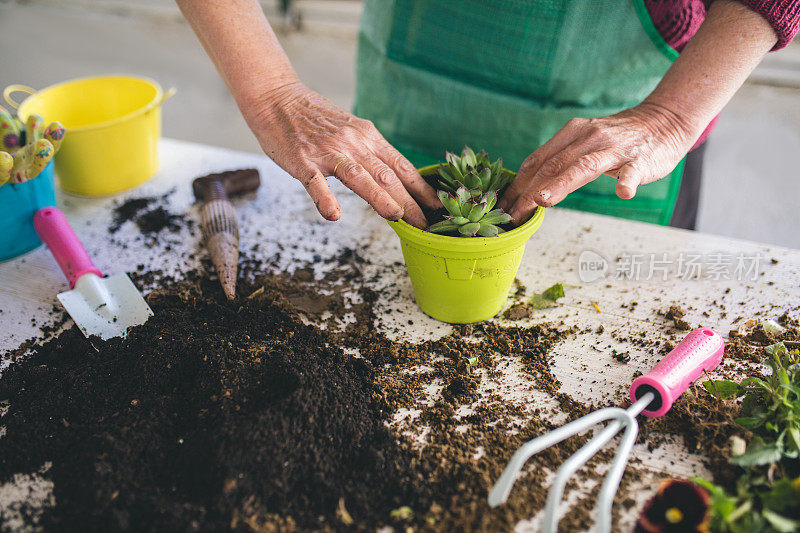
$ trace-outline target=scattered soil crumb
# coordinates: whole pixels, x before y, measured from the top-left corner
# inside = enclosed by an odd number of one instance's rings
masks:
[[[676,305],[672,305],[668,310],[663,313],[666,319],[673,321],[674,327],[678,330],[685,331],[691,329],[690,324],[682,318],[685,316],[685,311],[680,307]]]

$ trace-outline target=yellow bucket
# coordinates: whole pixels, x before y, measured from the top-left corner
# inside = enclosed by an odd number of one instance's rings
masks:
[[[129,189],[146,181],[156,173],[159,167],[157,145],[161,132],[161,104],[176,92],[173,88],[164,93],[158,83],[147,78],[128,76],[103,76],[72,80],[57,84],[38,91],[22,85],[11,85],[5,88],[3,95],[7,103],[18,110],[18,115],[24,122],[30,114],[40,114],[47,123],[57,120],[65,126],[67,133],[55,161],[55,168],[61,187],[68,192],[81,195],[95,196],[108,195]],[[30,95],[20,104],[11,99],[14,92],[23,92]]]

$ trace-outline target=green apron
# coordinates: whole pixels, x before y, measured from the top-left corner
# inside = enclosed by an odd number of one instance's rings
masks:
[[[465,145],[485,150],[493,157],[503,156],[505,167],[516,170],[525,158],[552,136],[571,118],[606,116],[638,104],[652,91],[678,54],[661,39],[641,0],[366,0],[358,43],[356,115],[372,120],[380,132],[417,166],[439,162],[446,150],[458,152]],[[636,198],[622,201],[614,194],[615,179],[604,175],[569,195],[559,206],[668,225],[683,174],[683,160],[668,177],[638,188]]]

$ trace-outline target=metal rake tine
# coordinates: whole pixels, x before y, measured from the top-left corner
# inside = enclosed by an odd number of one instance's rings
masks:
[[[491,507],[495,507],[505,502],[515,481],[516,477],[529,458],[543,450],[560,442],[573,435],[581,432],[609,418],[605,409],[588,414],[563,426],[529,441],[519,448],[512,456],[503,472],[488,495],[488,502]],[[608,408],[625,412],[619,408]]]
[[[708,328],[698,328],[690,333],[657,364],[647,374],[637,377],[630,386],[629,394],[632,404],[628,409],[608,408],[589,414],[556,430],[525,443],[514,455],[488,496],[490,506],[495,507],[506,500],[517,475],[530,457],[547,447],[553,445],[602,421],[611,420],[608,425],[565,461],[557,471],[546,502],[542,530],[549,533],[554,532],[558,523],[556,511],[562,499],[567,479],[623,428],[624,432],[614,457],[599,492],[596,512],[598,532],[607,533],[611,530],[613,500],[637,437],[639,427],[636,417],[642,413],[650,417],[658,417],[668,412],[674,402],[702,372],[715,368],[720,362],[724,353],[724,341],[718,333]]]
[[[626,412],[628,419],[625,424],[625,430],[611,466],[606,475],[598,497],[597,510],[597,520],[596,525],[598,533],[609,533],[611,529],[613,500],[625,470],[629,457],[638,435],[638,422],[635,417]]]
[[[599,433],[566,460],[558,470],[549,490],[542,526],[543,533],[553,532],[557,531],[558,517],[558,506],[563,499],[563,495],[568,479],[616,435],[622,428],[628,424],[630,417],[625,410],[615,407],[609,407],[596,412],[605,415],[601,421],[611,419],[610,423]]]

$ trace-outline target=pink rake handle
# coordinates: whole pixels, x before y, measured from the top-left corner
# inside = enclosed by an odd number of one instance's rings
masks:
[[[675,400],[697,379],[705,372],[716,368],[723,358],[724,342],[720,334],[708,328],[699,328],[692,331],[647,374],[639,377],[631,384],[630,397],[634,403],[647,392],[653,392],[656,397],[641,413],[650,417],[659,417],[668,412]]]
[[[71,290],[79,278],[85,274],[92,273],[102,277],[102,273],[94,264],[64,215],[60,210],[54,207],[46,207],[35,213],[33,221],[34,228],[42,241],[47,245],[67,279]]]

